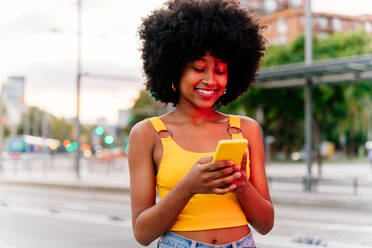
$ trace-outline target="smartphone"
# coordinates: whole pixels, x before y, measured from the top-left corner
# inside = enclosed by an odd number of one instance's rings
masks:
[[[248,141],[245,139],[232,139],[230,140],[220,140],[217,146],[217,148],[214,154],[213,161],[231,160],[236,164],[241,164],[244,153],[247,148]]]

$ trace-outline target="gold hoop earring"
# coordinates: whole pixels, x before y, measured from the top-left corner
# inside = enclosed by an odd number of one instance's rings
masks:
[[[223,93],[223,95],[225,95],[227,91],[226,88],[224,88]]]
[[[177,89],[173,83],[171,85],[173,91],[176,91]]]

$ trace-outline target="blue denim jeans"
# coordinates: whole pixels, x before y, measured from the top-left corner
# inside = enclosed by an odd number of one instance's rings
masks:
[[[228,244],[218,245],[214,245],[188,239],[179,235],[176,234],[170,231],[168,231],[160,238],[157,247],[160,248],[254,248],[256,247],[254,241],[252,234],[250,233],[246,236],[239,240]]]

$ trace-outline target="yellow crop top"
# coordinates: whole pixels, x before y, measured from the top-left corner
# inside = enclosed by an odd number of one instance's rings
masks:
[[[224,195],[208,194],[197,194],[193,196],[179,215],[170,230],[175,231],[191,231],[215,229],[241,226],[249,224],[236,196],[234,193],[228,193]],[[161,199],[185,176],[192,167],[201,157],[212,156],[214,152],[204,153],[197,153],[185,150],[176,143],[170,135],[165,138],[161,138],[163,148],[163,152],[161,162],[156,179],[158,189]],[[164,131],[168,131],[163,122],[157,116],[149,119],[157,133]],[[234,127],[240,129],[240,117],[229,115],[229,127]],[[233,139],[243,138],[241,132],[237,134],[231,133],[228,128],[229,133]],[[249,175],[249,159],[247,159],[247,178]]]

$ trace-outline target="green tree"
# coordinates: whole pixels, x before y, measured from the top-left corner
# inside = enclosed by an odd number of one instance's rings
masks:
[[[6,120],[7,113],[7,109],[6,106],[2,100],[0,98],[1,103],[0,106],[2,106],[2,115],[4,119],[5,120]],[[10,134],[10,129],[6,122],[8,121],[5,121],[4,126],[3,129],[4,127],[4,134],[3,132],[4,137],[8,137]],[[3,121],[1,118],[0,121]]]
[[[365,140],[371,114],[371,109],[367,107],[372,105],[371,93],[371,82],[361,82],[356,84],[325,85],[314,87],[313,92],[314,142],[316,154],[319,165],[321,165],[320,142],[325,139],[332,141],[339,146],[339,136],[347,133],[347,144],[349,155]],[[254,117],[256,108],[263,109],[264,119],[261,125],[265,134],[272,135],[276,138],[273,148],[277,151],[284,151],[289,155],[291,151],[299,149],[304,143],[303,137],[304,99],[302,88],[279,88],[273,89],[253,88],[233,103],[220,109],[225,112],[239,113],[242,109],[249,115]],[[326,39],[314,38],[314,60],[318,60],[372,53],[371,37],[362,31],[355,33],[337,33]],[[277,45],[268,47],[261,67],[267,67],[304,62],[304,36],[301,35],[287,46]]]
[[[24,133],[24,123],[27,121],[29,124],[29,129],[30,135],[35,134],[35,132],[39,135],[41,135],[42,125],[42,118],[43,113],[41,109],[35,106],[30,106],[27,111],[23,113],[21,117],[21,121],[17,128],[17,134],[20,135]]]
[[[27,121],[29,124],[29,134],[32,135],[36,133],[41,136],[42,129],[43,115],[47,115],[47,121],[48,137],[57,139],[61,141],[65,139],[72,139],[73,122],[64,118],[58,118],[49,113],[46,113],[39,108],[35,106],[28,107],[28,111],[24,112],[22,115],[20,124],[18,125],[17,132],[18,135],[24,134],[24,123]]]
[[[148,91],[144,90],[142,90],[139,95],[139,96],[135,102],[135,103],[131,110],[130,115],[130,119],[128,125],[124,129],[124,135],[128,135],[132,127],[138,122],[146,118],[162,115],[162,114],[166,113],[166,109],[165,105],[152,99]]]
[[[65,118],[53,118],[50,124],[52,127],[53,133],[52,131],[51,137],[59,140],[62,141],[66,139],[74,140],[73,133],[74,124],[72,121],[64,119]]]

